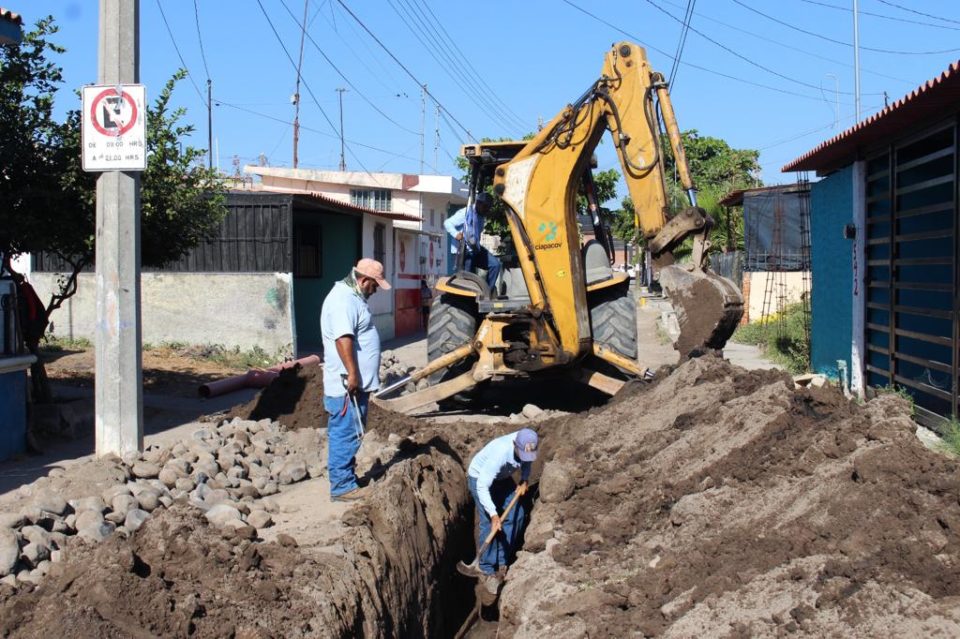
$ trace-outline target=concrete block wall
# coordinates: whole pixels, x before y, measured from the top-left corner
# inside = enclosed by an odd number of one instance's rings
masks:
[[[190,344],[216,344],[248,350],[258,346],[269,354],[292,354],[295,335],[292,276],[287,273],[143,273],[141,279],[141,315],[143,342],[153,344],[176,342]],[[85,273],[80,276],[77,294],[68,300],[52,316],[52,334],[61,337],[94,339],[96,298],[95,273]],[[29,280],[45,302],[57,285],[58,274],[33,272]]]

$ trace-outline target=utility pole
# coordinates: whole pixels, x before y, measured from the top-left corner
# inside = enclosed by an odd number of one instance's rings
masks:
[[[855,113],[856,123],[861,122],[861,95],[860,72],[859,43],[859,22],[858,18],[859,12],[858,6],[859,4],[858,0],[853,0],[853,16],[854,38],[854,57],[855,79]]]
[[[438,167],[439,163],[438,156],[440,144],[440,108],[438,103],[435,108],[435,134],[434,157],[433,167],[435,172],[439,173]]]
[[[106,171],[97,178],[96,207],[96,247],[95,418],[96,455],[101,456],[113,453],[118,455],[142,450],[143,438],[140,288],[140,174],[135,172]],[[139,0],[100,0],[98,62],[98,83],[108,85],[134,84],[139,82]]]
[[[425,83],[421,88],[421,120],[420,143],[420,156],[419,173],[423,175],[424,163],[425,131],[425,103],[427,86]]]
[[[208,166],[211,171],[213,168],[213,144],[212,121],[212,109],[213,105],[212,100],[212,81],[209,77],[207,80],[207,96],[208,118]]]
[[[301,72],[303,61],[303,57],[305,34],[307,26],[307,21],[309,0],[304,0],[304,12],[301,35],[299,55],[299,59],[297,67],[296,88],[293,98],[293,102],[295,107],[295,115],[293,123],[293,167],[295,170],[298,166],[299,120],[300,100],[300,92]]]
[[[340,134],[341,148],[339,170],[342,172],[346,171],[344,138],[343,115],[343,102],[342,98],[343,94],[347,89],[342,87],[335,89],[339,94],[340,116]]]

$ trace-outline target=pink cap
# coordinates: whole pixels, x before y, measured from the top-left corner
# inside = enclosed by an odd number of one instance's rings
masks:
[[[359,261],[355,267],[355,271],[361,275],[375,279],[379,287],[383,290],[388,290],[392,287],[385,278],[384,269],[383,265],[378,261],[368,258],[364,258]]]

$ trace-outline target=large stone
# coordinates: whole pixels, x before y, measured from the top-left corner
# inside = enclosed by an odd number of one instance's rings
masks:
[[[283,465],[278,474],[278,482],[283,485],[294,483],[304,479],[307,475],[307,471],[306,464],[301,460],[292,460]]]
[[[540,487],[540,499],[547,503],[554,503],[565,501],[573,494],[575,487],[574,468],[572,464],[554,460],[545,465],[541,476]]]
[[[185,477],[189,475],[191,471],[191,463],[184,459],[172,459],[163,467],[173,472],[179,477]]]
[[[113,523],[102,521],[101,523],[92,525],[78,529],[77,537],[89,542],[96,543],[102,542],[113,533],[116,527]]]
[[[91,496],[75,500],[71,500],[71,505],[76,513],[79,513],[88,510],[95,510],[102,513],[106,509],[106,504],[101,496]]]
[[[273,481],[267,481],[263,487],[260,491],[261,495],[266,496],[278,493],[279,489],[277,482]]]
[[[51,513],[59,516],[64,514],[67,508],[67,503],[60,495],[48,490],[42,490],[37,493],[33,500],[33,506],[44,512]]]
[[[188,477],[181,477],[176,480],[175,484],[175,488],[180,491],[189,492],[193,490],[196,486],[195,482]]]
[[[143,462],[139,462],[133,465],[132,470],[133,475],[138,478],[156,478],[160,472],[160,468],[156,463],[144,461]]]
[[[273,522],[271,515],[263,510],[253,510],[247,517],[247,523],[255,528],[259,529],[271,526]]]
[[[20,549],[17,535],[13,530],[6,528],[0,528],[0,577],[4,577],[14,572],[20,555]]]
[[[544,410],[537,406],[533,404],[526,404],[522,409],[521,413],[528,419],[533,420],[537,419],[544,414]]]
[[[160,491],[151,489],[142,491],[136,497],[140,509],[149,512],[151,512],[158,508],[160,504],[159,500],[160,496]]]
[[[103,500],[106,504],[110,504],[117,495],[124,494],[131,494],[130,488],[125,484],[117,484],[104,489],[101,494]]]
[[[149,517],[149,513],[144,510],[135,508],[127,512],[124,523],[124,526],[129,532],[136,532]]]
[[[24,524],[25,520],[21,513],[0,513],[0,529],[9,529],[18,528]]]
[[[74,526],[78,531],[99,525],[104,522],[104,517],[102,513],[94,510],[89,510],[78,514]]]
[[[125,495],[121,494],[116,496],[113,500],[111,504],[113,511],[125,516],[130,509],[138,506],[138,500],[132,495]]]
[[[235,525],[242,525],[243,521],[240,511],[232,505],[221,503],[210,508],[204,515],[210,523],[218,526]]]
[[[51,544],[51,533],[39,526],[32,525],[23,527],[20,531],[21,537],[29,543],[48,546]]]
[[[180,477],[175,471],[168,467],[164,467],[159,473],[158,478],[166,487],[171,488],[175,486],[177,481]]]

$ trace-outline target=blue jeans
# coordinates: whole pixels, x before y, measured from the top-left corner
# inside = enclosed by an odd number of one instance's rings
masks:
[[[497,293],[495,289],[496,283],[502,268],[501,262],[485,248],[481,246],[477,246],[471,250],[465,250],[464,259],[464,271],[475,272],[479,268],[487,270],[486,281],[495,297]]]
[[[328,472],[331,496],[335,497],[358,487],[355,471],[355,456],[360,447],[361,433],[358,426],[353,403],[349,395],[334,397],[324,395],[324,407],[328,414]],[[369,393],[360,392],[356,396],[360,411],[361,420],[366,423]]]
[[[518,500],[506,518],[502,520],[501,530],[480,557],[479,568],[485,574],[493,574],[499,566],[506,566],[512,561],[525,518],[522,501]],[[491,496],[498,512],[502,514],[503,510],[512,498],[517,485],[509,478],[504,480],[495,481],[490,488]],[[477,491],[477,479],[468,476],[469,489],[477,506],[477,517],[479,521],[478,549],[490,533],[491,527],[491,518],[480,504]]]

